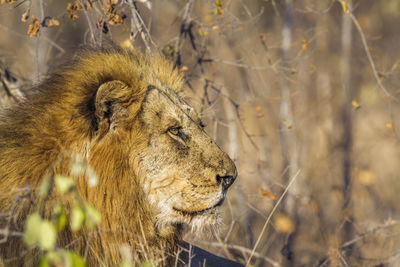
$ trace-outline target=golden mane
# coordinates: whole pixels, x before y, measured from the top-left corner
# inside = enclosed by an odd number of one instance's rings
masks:
[[[134,100],[133,108],[135,112],[130,113],[126,120],[133,118],[140,107],[140,103],[145,95],[147,84],[165,84],[176,92],[182,87],[182,79],[171,63],[161,58],[151,58],[138,53],[120,50],[92,51],[88,50],[82,52],[66,67],[54,73],[51,77],[33,89],[26,101],[6,111],[0,117],[0,211],[9,208],[9,204],[18,194],[16,189],[28,186],[33,190],[38,187],[46,175],[55,173],[69,175],[72,155],[67,156],[68,152],[86,155],[91,148],[89,140],[95,138],[94,134],[99,126],[94,115],[95,95],[100,85],[113,80],[120,80],[133,89],[122,101]],[[96,151],[91,151],[90,162],[100,179],[95,191],[88,190],[87,181],[82,177],[77,179],[79,192],[91,203],[96,203],[96,207],[105,219],[96,231],[90,235],[90,249],[94,252],[103,251],[103,256],[89,252],[88,263],[92,262],[119,263],[120,259],[118,243],[122,241],[135,248],[141,242],[149,248],[173,248],[180,232],[174,229],[163,238],[159,237],[149,213],[148,204],[143,201],[143,194],[137,184],[137,180],[132,178],[134,174],[127,167],[128,163],[119,148],[128,141],[122,139],[120,144],[110,143],[104,146],[96,147]],[[17,219],[14,230],[22,232],[26,213],[33,209],[28,200],[23,198],[14,214]],[[83,251],[89,234],[81,232],[77,234],[65,233],[61,245],[68,245],[75,240],[73,247]],[[0,255],[9,255],[17,249],[23,250],[19,240],[11,238],[6,244],[0,245]],[[135,140],[129,145],[134,146],[140,140]],[[109,218],[119,218],[113,221],[107,220]],[[122,211],[120,206],[122,202],[124,206]],[[139,236],[135,236],[139,233],[147,233]]]

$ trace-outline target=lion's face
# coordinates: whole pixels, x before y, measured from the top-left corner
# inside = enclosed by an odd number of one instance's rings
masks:
[[[234,181],[237,175],[236,167],[232,161],[203,130],[204,126],[192,108],[188,105],[170,89],[161,90],[153,86],[149,86],[136,122],[140,128],[140,133],[148,137],[147,142],[141,151],[132,156],[137,160],[137,177],[141,177],[141,182],[157,217],[157,222],[161,225],[181,223],[186,223],[194,227],[217,224],[220,220],[219,207],[224,201],[228,188]]]

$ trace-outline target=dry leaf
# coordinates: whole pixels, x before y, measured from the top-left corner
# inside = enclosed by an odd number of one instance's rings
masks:
[[[18,0],[1,0],[0,3],[0,4],[4,4],[7,3],[12,4]]]
[[[74,6],[76,7],[76,10],[80,11],[78,10],[83,10],[83,8],[80,1],[78,0],[77,0],[74,2]]]
[[[277,197],[275,195],[268,190],[262,189],[261,190],[261,194],[264,196],[268,197],[272,200],[273,200]]]
[[[281,122],[283,125],[287,126],[288,129],[291,129],[292,127],[291,123],[285,120]]]
[[[92,3],[88,0],[85,2],[85,8],[86,10],[90,10],[92,7]]]
[[[39,31],[40,29],[40,24],[38,20],[35,15],[32,15],[31,20],[31,24],[29,24],[27,34],[31,37],[35,37]]]
[[[352,100],[352,102],[351,102],[353,107],[356,109],[360,108],[361,107],[361,103],[360,105],[356,100]]]
[[[190,69],[188,67],[184,65],[185,66],[182,66],[180,70],[182,72],[184,72]]]
[[[304,51],[306,51],[308,48],[308,41],[304,39],[302,42],[301,50],[302,49]]]
[[[110,25],[123,24],[124,20],[122,19],[124,18],[119,15],[114,13],[115,14],[108,14],[107,16],[107,20]]]
[[[101,28],[102,26],[102,32],[105,34],[107,34],[109,30],[108,26],[106,22],[105,21],[103,25],[103,18],[99,18],[101,19],[96,23],[97,28]]]
[[[60,25],[59,21],[58,20],[54,18],[50,18],[47,22],[46,26],[49,27],[55,27]]]
[[[283,214],[277,214],[275,217],[275,223],[274,225],[276,230],[281,233],[290,234],[294,232],[295,228],[295,226],[292,220],[287,216]]]
[[[70,2],[67,4],[67,8],[66,8],[69,14],[71,19],[74,20],[78,18],[77,11],[83,9],[82,6],[78,0],[77,0],[73,3]]]
[[[74,20],[78,18],[75,5],[72,3],[68,3],[67,6],[67,8],[66,8],[69,14],[71,19]]]
[[[261,111],[261,106],[257,105],[256,107],[256,111],[259,111],[257,112]]]
[[[391,131],[393,128],[393,127],[392,123],[389,122],[385,124],[386,128],[390,129]]]
[[[126,40],[125,38],[125,42],[124,40],[120,45],[122,48],[132,50],[134,49],[134,47],[132,43],[128,37]]]
[[[23,13],[21,17],[21,21],[24,22],[26,22],[28,19],[30,15],[30,8],[27,8]]]
[[[343,1],[345,0],[341,1],[342,8],[344,12],[347,12],[347,6],[345,1]]]
[[[213,13],[216,15],[223,15],[224,12],[222,8],[218,6],[218,7],[213,10]]]
[[[264,114],[259,112],[258,114],[257,112],[257,117],[260,118],[264,117]]]
[[[375,184],[376,180],[376,176],[375,173],[369,170],[359,170],[357,177],[357,180],[362,184],[366,186],[369,186]]]

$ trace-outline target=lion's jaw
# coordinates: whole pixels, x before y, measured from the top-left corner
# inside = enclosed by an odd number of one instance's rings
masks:
[[[193,232],[202,232],[211,230],[213,231],[218,230],[220,225],[222,221],[220,213],[220,204],[212,206],[202,210],[193,212],[188,212],[183,209],[174,208],[176,207],[172,203],[172,201],[160,201],[159,198],[153,194],[149,196],[150,202],[154,208],[156,219],[156,225],[158,229],[162,229],[171,225],[184,224],[188,225]]]

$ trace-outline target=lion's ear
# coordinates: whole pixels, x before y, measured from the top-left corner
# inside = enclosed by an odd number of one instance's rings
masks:
[[[107,82],[103,83],[98,89],[95,99],[95,115],[97,122],[97,128],[104,130],[112,129],[116,129],[121,121],[129,115],[129,105],[133,102],[132,95],[132,91],[130,87],[121,81],[117,80]]]

